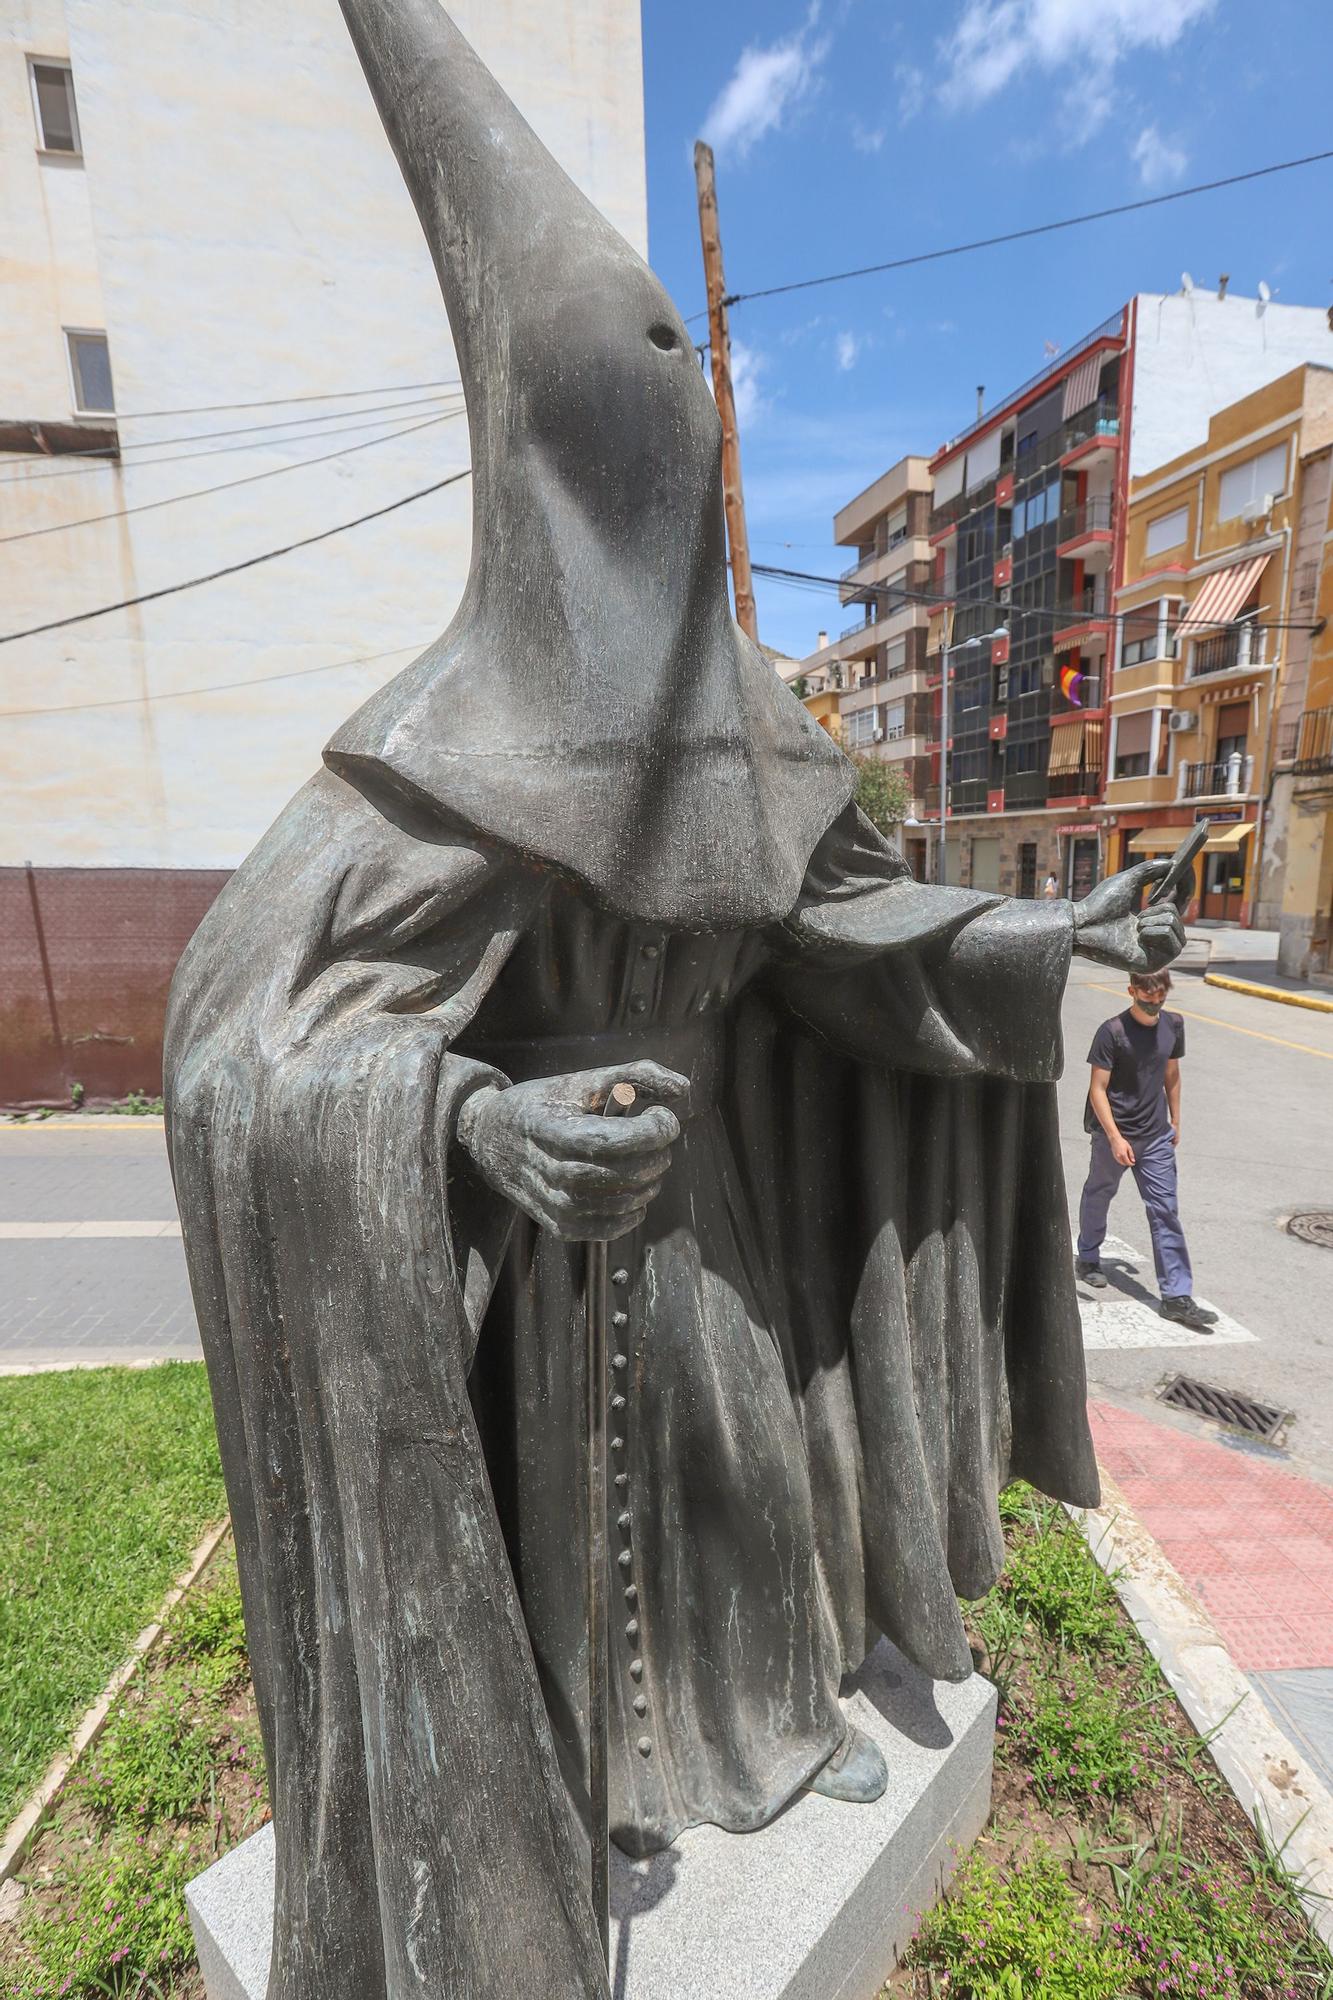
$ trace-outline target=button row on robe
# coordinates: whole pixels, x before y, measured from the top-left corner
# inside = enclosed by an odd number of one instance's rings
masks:
[[[635,1652],[641,1631],[637,1617],[631,1615],[625,1626],[625,1637],[633,1655],[628,1664],[629,1675],[636,1683],[642,1680],[644,1667],[642,1658]],[[624,1597],[631,1610],[637,1603],[637,1588],[629,1579],[633,1560],[631,1547],[626,1546],[616,1559],[626,1581]],[[617,1517],[617,1526],[629,1542],[632,1530],[632,1516],[628,1508],[622,1508]],[[612,1369],[622,1377],[628,1369],[628,1353],[618,1351],[612,1357]],[[611,1273],[611,1283],[622,1293],[629,1281],[629,1272],[622,1267]],[[640,1691],[633,1698],[633,1711],[641,1719],[647,1716],[648,1698]],[[653,1747],[651,1738],[645,1735],[636,1740],[637,1753],[644,1759],[651,1757]],[[628,1313],[621,1307],[612,1313],[612,1325],[619,1331],[628,1325]],[[621,1468],[614,1474],[614,1485],[622,1497],[628,1485],[628,1474]],[[611,1400],[611,1410],[618,1415],[626,1408],[626,1397],[618,1392]],[[625,1450],[625,1438],[618,1434],[612,1438],[612,1452],[618,1456]],[[634,1011],[643,1011],[647,1002],[637,994],[630,1003]],[[645,957],[656,957],[656,947],[645,947]]]

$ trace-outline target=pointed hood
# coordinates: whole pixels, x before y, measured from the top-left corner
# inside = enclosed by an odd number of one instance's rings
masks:
[[[810,853],[852,792],[851,768],[731,618],[727,592],[718,417],[681,319],[655,276],[565,175],[435,0],[340,0],[348,25],[431,249],[451,323],[468,407],[473,457],[473,543],[470,576],[455,619],[440,639],[358,711],[326,747],[325,762],[355,783],[386,785],[577,879],[613,913],[670,927],[722,929],[773,921],[793,906]]]

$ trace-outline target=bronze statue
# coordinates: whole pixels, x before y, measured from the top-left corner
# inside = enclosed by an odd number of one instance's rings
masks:
[[[1122,966],[1166,963],[1183,941],[1174,907],[1137,908],[1150,863],[1071,906],[920,885],[851,804],[852,771],[728,615],[717,418],[678,314],[651,273],[576,191],[433,0],[341,0],[435,257],[466,387],[474,457],[474,558],[463,602],[444,636],[359,711],[209,912],[177,972],[168,1030],[170,1148],[231,1500],[277,1831],[277,1898],[271,2000],[607,1994],[587,1880],[583,1245],[610,1238],[611,1809],[614,1838],[632,1855],[663,1848],[694,1822],[757,1829],[810,1784],[856,1804],[885,1782],[879,1751],[846,1728],[837,1692],[881,1632],[936,1677],[972,1671],[956,1597],[984,1593],[1000,1569],[997,1489],[1017,1475],[1072,1503],[1097,1500],[1055,1112],[1061,990],[1073,950]],[[630,1116],[596,1116],[618,1080],[638,1093]]]

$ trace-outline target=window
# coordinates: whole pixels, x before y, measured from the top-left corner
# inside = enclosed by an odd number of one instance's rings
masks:
[[[1118,779],[1148,776],[1152,731],[1152,712],[1145,710],[1120,715],[1117,724],[1113,775]]]
[[[40,147],[45,151],[78,156],[82,152],[71,68],[65,63],[32,60],[29,65],[31,85]]]
[[[1218,517],[1220,521],[1230,520],[1261,507],[1266,496],[1277,497],[1285,491],[1287,474],[1287,447],[1282,443],[1221,474],[1219,490]]]
[[[905,670],[907,662],[908,641],[905,636],[888,642],[884,648],[884,669],[886,676],[891,677]]]
[[[1189,513],[1187,507],[1180,507],[1149,521],[1145,532],[1145,557],[1154,557],[1185,542],[1188,534]]]
[[[1007,742],[1005,749],[1005,766],[1006,778],[1019,774],[1033,772],[1039,768],[1039,744],[1035,739],[1027,742]]]
[[[81,414],[108,415],[114,413],[113,387],[106,333],[66,329],[66,337],[75,408]]]
[[[884,735],[886,740],[893,741],[900,739],[905,733],[906,700],[900,700],[886,705],[884,712]]]
[[[844,718],[847,747],[857,750],[867,748],[875,739],[877,707],[873,704],[852,712]]]
[[[887,547],[891,549],[897,546],[908,536],[908,510],[905,502],[889,514],[886,525],[887,539]]]

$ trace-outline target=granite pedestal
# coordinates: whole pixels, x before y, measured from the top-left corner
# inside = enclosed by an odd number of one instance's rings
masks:
[[[981,1829],[989,1810],[995,1709],[994,1689],[978,1676],[963,1684],[932,1683],[884,1641],[846,1689],[845,1710],[885,1750],[890,1775],[887,1793],[875,1806],[850,1806],[805,1794],[764,1831],[738,1837],[710,1827],[695,1828],[664,1853],[634,1864],[613,1850],[611,1950],[614,2000],[872,2000],[962,1855]],[[186,1896],[209,2000],[265,2000],[273,1906],[273,1830],[265,1828],[194,1881]]]

